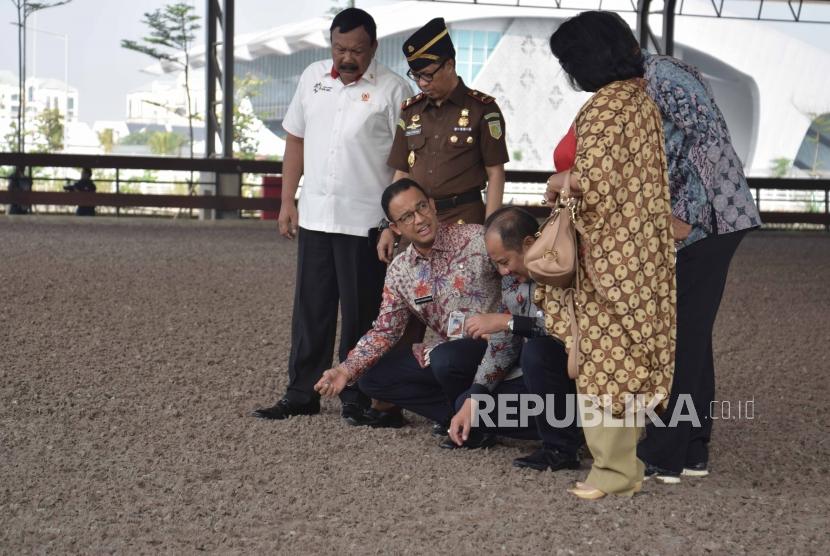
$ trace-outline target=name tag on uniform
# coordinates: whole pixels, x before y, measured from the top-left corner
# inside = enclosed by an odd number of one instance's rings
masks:
[[[421,133],[421,127],[417,127],[419,128],[411,129],[407,129],[405,132],[405,136],[412,136],[417,135]]]
[[[471,132],[473,128],[469,127],[455,127],[452,129],[456,132]]]
[[[429,295],[421,297],[415,299],[414,301],[416,305],[420,305],[428,303],[433,302],[433,297],[432,295]]]

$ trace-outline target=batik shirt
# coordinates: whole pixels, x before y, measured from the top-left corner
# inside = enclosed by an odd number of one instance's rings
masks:
[[[428,365],[425,354],[438,343],[449,340],[448,329],[451,312],[462,312],[466,318],[475,314],[497,312],[501,296],[500,277],[485,250],[483,226],[476,224],[439,226],[431,252],[427,256],[421,255],[412,244],[392,261],[387,270],[379,314],[371,329],[359,341],[342,364],[348,370],[352,382],[394,347],[403,334],[410,318],[417,318],[437,334],[438,340],[434,345],[416,344],[412,346],[414,355],[423,368]]]
[[[490,335],[487,350],[480,364],[470,393],[491,393],[501,381],[522,377],[522,371],[518,364],[525,337],[546,336],[544,312],[533,302],[535,286],[533,281],[520,282],[513,274],[502,277],[502,300],[499,306],[499,312],[512,315],[514,322],[514,332],[499,332]]]
[[[673,57],[652,55],[644,52],[644,67],[648,93],[661,111],[669,176],[673,215],[691,225],[692,229],[689,236],[679,244],[680,249],[714,233],[723,234],[759,226],[761,222],[759,213],[744,175],[743,166],[733,147],[724,117],[715,102],[711,89],[697,69]]]
[[[576,225],[579,251],[575,313],[579,334],[578,343],[572,333],[570,313],[564,288],[548,286],[535,292],[533,299],[544,308],[548,333],[564,341],[567,351],[577,350],[579,371],[576,381],[577,392],[597,397],[602,407],[610,407],[614,415],[622,415],[628,395],[642,395],[649,404],[658,395],[663,409],[667,404],[674,372],[676,329],[675,247],[671,223],[671,208],[659,109],[646,93],[644,79],[614,82],[601,88],[581,109],[575,120],[577,145],[572,174],[583,194],[577,212]]]

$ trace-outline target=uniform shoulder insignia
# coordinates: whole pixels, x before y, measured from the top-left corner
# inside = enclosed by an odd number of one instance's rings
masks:
[[[425,97],[425,93],[420,93],[412,97],[406,99],[401,105],[401,110],[405,109],[421,100]]]
[[[484,104],[489,104],[495,101],[494,97],[485,94],[479,91],[472,89],[468,90],[468,95],[474,98],[480,102]]]

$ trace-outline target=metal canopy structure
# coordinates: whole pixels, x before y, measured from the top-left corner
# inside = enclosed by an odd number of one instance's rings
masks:
[[[496,6],[511,6],[523,8],[541,8],[582,11],[589,10],[608,10],[635,13],[637,22],[636,32],[641,46],[662,54],[673,55],[675,17],[702,17],[773,22],[830,24],[830,2],[826,0],[696,0],[574,0],[466,0],[470,4]],[[662,32],[658,38],[650,23],[651,16],[662,16]],[[459,3],[459,0],[420,0],[430,2]]]
[[[663,3],[663,10],[660,12],[663,17],[663,25],[661,39],[655,36],[650,25],[651,8],[652,0],[638,0],[637,13],[637,30],[638,38],[641,48],[647,48],[651,47],[658,53],[671,56],[674,52],[674,29],[676,0],[665,0]]]
[[[222,6],[219,5],[220,0],[207,0],[206,15],[206,104],[206,129],[205,158],[215,158],[217,154],[215,138],[218,132],[222,145],[222,158],[233,158],[233,115],[234,91],[234,0],[222,0]],[[221,105],[222,111],[221,119],[217,115],[217,109]],[[221,27],[222,35],[220,40],[217,31]],[[221,99],[216,95],[221,90]],[[220,65],[220,49],[222,62]],[[219,83],[221,89],[216,88]]]
[[[638,0],[637,11],[637,33],[641,47],[646,48],[650,47],[661,54],[674,55],[674,36],[675,20],[676,16],[689,17],[713,17],[723,19],[752,20],[769,22],[810,23],[830,24],[830,7],[826,1],[818,0],[711,0],[695,3],[684,0],[666,0],[655,2],[651,0]],[[650,17],[655,14],[662,15],[662,33],[660,39],[655,35],[649,23]],[[808,6],[816,7],[825,4],[823,14],[817,10],[810,16],[804,8]],[[652,4],[663,4],[657,10],[652,11]]]
[[[466,0],[470,4],[485,6],[507,6],[539,9],[564,10],[572,13],[592,9],[634,13],[636,18],[636,32],[640,45],[661,54],[673,55],[674,51],[674,34],[676,17],[700,17],[778,22],[830,24],[830,0],[678,0],[589,0]],[[232,158],[233,153],[234,45],[234,18],[235,0],[206,0],[206,127],[205,157],[217,158],[216,135],[220,136],[222,157]],[[661,33],[657,34],[651,24],[652,15],[661,17]],[[464,0],[420,0],[425,2],[463,4]],[[222,109],[221,118],[216,114],[220,104]]]

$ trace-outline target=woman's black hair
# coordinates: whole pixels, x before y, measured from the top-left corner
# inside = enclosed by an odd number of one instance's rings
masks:
[[[643,57],[639,45],[629,26],[617,13],[606,11],[587,11],[563,22],[550,38],[551,51],[567,74],[572,86],[588,92],[594,92],[612,82],[644,76]]]

